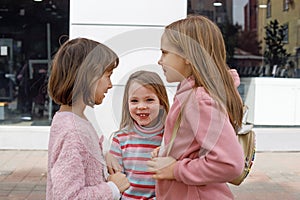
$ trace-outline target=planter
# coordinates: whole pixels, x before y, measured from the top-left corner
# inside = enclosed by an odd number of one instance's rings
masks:
[[[277,126],[300,126],[300,79],[292,78],[282,78],[260,77],[253,78],[241,78],[241,84],[239,88],[240,93],[244,102],[249,108],[248,122],[253,123],[254,125]]]

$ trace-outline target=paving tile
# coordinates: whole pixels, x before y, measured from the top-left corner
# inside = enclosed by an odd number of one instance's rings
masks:
[[[30,151],[13,151],[15,152],[13,156],[7,159],[7,161],[1,165],[1,171],[6,171],[15,170],[16,167],[21,166],[30,154]],[[5,152],[7,152],[6,150]]]
[[[33,191],[32,193],[28,195],[26,200],[42,200],[46,199],[46,196],[44,191]]]
[[[6,190],[10,191],[14,189],[14,187],[19,183],[15,182],[0,182],[0,189],[2,190]]]
[[[46,190],[46,183],[42,185],[36,185],[34,189],[34,191],[38,192],[37,191],[45,192]]]
[[[22,182],[18,183],[15,187],[14,190],[19,191],[31,191],[36,187],[36,183],[35,182],[31,183],[23,183]]]
[[[261,152],[257,153],[254,165],[250,173],[245,182],[238,186],[230,186],[235,196],[235,200],[299,200],[300,194],[300,187],[299,183],[300,173],[298,173],[298,167],[296,167],[300,165],[295,165],[295,161],[300,162],[300,152],[276,152],[278,153],[270,152]]]
[[[235,197],[235,200],[300,200],[300,152],[258,152],[256,155],[255,163],[249,175],[243,183],[239,186],[229,185]],[[47,151],[0,151],[0,159],[5,159],[0,161],[0,200],[44,200],[46,191],[47,169]]]
[[[0,199],[2,200],[3,197],[8,197],[9,193],[10,195],[11,190],[2,190],[2,187],[0,190]]]
[[[22,200],[21,199],[25,200],[27,197],[31,192],[32,191],[23,191],[13,190],[8,196],[8,198],[13,199],[18,199]]]
[[[8,160],[13,159],[13,158],[17,153],[18,152],[14,151],[6,150],[8,151],[2,150],[0,156],[0,167],[2,170],[2,165],[6,164],[8,161]]]

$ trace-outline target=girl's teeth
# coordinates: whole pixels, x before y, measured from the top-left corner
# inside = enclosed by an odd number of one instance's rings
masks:
[[[148,115],[145,114],[139,114],[139,116],[144,117]]]

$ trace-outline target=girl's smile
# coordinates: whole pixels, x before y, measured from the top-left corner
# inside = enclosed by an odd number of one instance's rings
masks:
[[[156,120],[159,114],[160,106],[161,108],[160,102],[156,94],[151,87],[144,86],[136,82],[133,82],[129,89],[129,96],[128,100],[129,110],[131,116],[136,123],[141,126],[150,126],[157,122],[156,121]]]

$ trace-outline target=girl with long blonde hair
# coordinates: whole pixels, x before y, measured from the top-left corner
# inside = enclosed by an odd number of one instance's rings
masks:
[[[161,47],[162,55],[158,62],[162,67],[165,76],[168,82],[180,82],[175,95],[173,104],[166,119],[163,142],[160,148],[152,153],[153,159],[148,162],[149,170],[155,173],[153,177],[157,180],[156,191],[157,199],[233,199],[233,195],[226,183],[241,174],[244,166],[243,152],[235,133],[242,125],[243,104],[237,89],[239,82],[239,77],[236,70],[230,70],[226,63],[226,52],[222,35],[218,27],[210,20],[202,16],[188,16],[187,18],[174,22],[167,26],[161,38]]]

